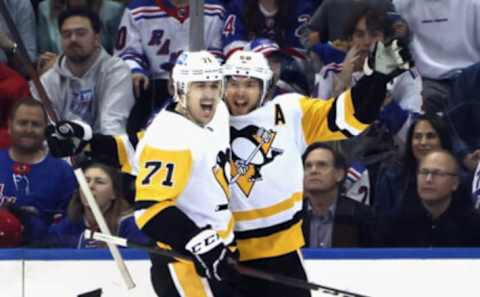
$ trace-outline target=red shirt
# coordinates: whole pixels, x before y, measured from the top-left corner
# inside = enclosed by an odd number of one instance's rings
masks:
[[[10,144],[10,137],[8,133],[8,118],[10,110],[16,101],[30,94],[28,83],[22,76],[5,65],[0,63],[0,149],[7,148]]]

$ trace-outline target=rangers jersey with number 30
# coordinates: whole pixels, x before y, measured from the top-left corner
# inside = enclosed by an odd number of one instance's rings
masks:
[[[115,54],[125,60],[133,72],[141,72],[149,76],[153,79],[168,79],[168,71],[174,63],[179,54],[183,51],[188,49],[189,41],[189,30],[190,22],[188,6],[177,8],[167,0],[133,0],[126,8],[119,27],[115,49]],[[204,38],[206,49],[216,55],[222,55],[221,35],[224,19],[224,6],[217,0],[206,0],[204,6]]]

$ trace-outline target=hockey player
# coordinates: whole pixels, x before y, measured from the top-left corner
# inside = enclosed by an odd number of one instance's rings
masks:
[[[205,51],[199,52],[182,52],[173,68],[174,96],[176,102],[160,112],[144,132],[138,134],[111,136],[97,134],[92,137],[90,127],[80,122],[61,122],[47,130],[49,146],[57,155],[70,155],[80,152],[83,146],[80,142],[89,143],[93,149],[106,153],[110,150],[109,164],[123,166],[123,171],[136,175],[136,220],[139,227],[150,237],[158,242],[160,246],[191,254],[195,260],[195,264],[179,261],[169,261],[164,258],[152,256],[151,278],[153,286],[158,296],[231,296],[231,284],[222,280],[235,277],[235,272],[226,262],[226,256],[232,253],[225,247],[233,242],[233,218],[228,206],[230,170],[228,111],[221,98],[223,91],[223,77],[220,65],[214,56]],[[134,167],[131,162],[136,147]]]
[[[293,93],[279,96],[271,100],[267,100],[271,87],[272,73],[264,56],[260,53],[240,51],[233,53],[224,66],[224,73],[226,81],[225,100],[230,112],[232,163],[232,174],[231,185],[232,197],[230,206],[235,220],[235,235],[241,261],[250,267],[272,271],[293,277],[307,279],[299,250],[304,244],[301,226],[301,218],[303,183],[303,173],[301,156],[307,145],[317,141],[328,141],[342,139],[360,134],[364,130],[375,120],[385,97],[387,82],[400,72],[409,68],[406,51],[393,42],[389,47],[379,43],[366,65],[367,74],[356,85],[339,96],[326,101],[312,99]],[[311,296],[309,291],[278,285],[269,284],[252,278],[244,277],[241,281],[240,296],[289,297]]]
[[[165,258],[152,258],[152,279],[155,290],[159,296],[230,296],[230,284],[222,281],[235,271],[227,264],[228,245],[233,242],[233,218],[228,206],[230,194],[228,183],[230,176],[228,164],[229,148],[228,111],[221,100],[223,84],[221,68],[215,57],[207,52],[185,52],[180,55],[173,70],[173,77],[176,103],[159,113],[147,129],[144,136],[138,145],[135,156],[138,166],[138,172],[136,182],[136,222],[145,233],[168,248],[192,254],[195,264],[178,261],[165,262]]]

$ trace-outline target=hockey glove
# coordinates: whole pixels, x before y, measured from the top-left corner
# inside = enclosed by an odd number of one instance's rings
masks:
[[[46,129],[45,133],[47,142],[52,155],[58,158],[75,155],[81,152],[85,146],[92,138],[92,129],[88,124],[78,121],[61,121],[53,125],[49,125]]]
[[[382,73],[392,79],[405,71],[410,69],[414,65],[412,57],[408,49],[407,45],[402,44],[399,40],[396,39],[386,44],[382,42],[376,42],[364,64],[364,72],[366,75],[370,75],[374,72]]]
[[[237,273],[234,267],[228,263],[228,259],[229,251],[217,233],[217,232],[211,229],[204,229],[199,233],[197,234],[187,242],[185,249],[194,255],[194,262],[197,272],[200,276],[219,281],[230,280],[236,277]]]

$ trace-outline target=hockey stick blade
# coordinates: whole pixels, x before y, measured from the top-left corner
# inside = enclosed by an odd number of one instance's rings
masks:
[[[239,264],[236,260],[231,258],[227,261],[242,275],[282,284],[288,286],[300,288],[308,290],[320,290],[324,293],[341,297],[369,297],[369,296],[338,289],[331,287],[325,286],[299,279],[273,273],[262,271]],[[192,261],[192,258],[174,250],[162,249],[158,247],[134,243],[124,238],[116,236],[108,235],[98,232],[94,232],[87,229],[85,232],[85,237],[105,242],[109,242],[120,246],[140,249],[163,256],[183,260]]]

